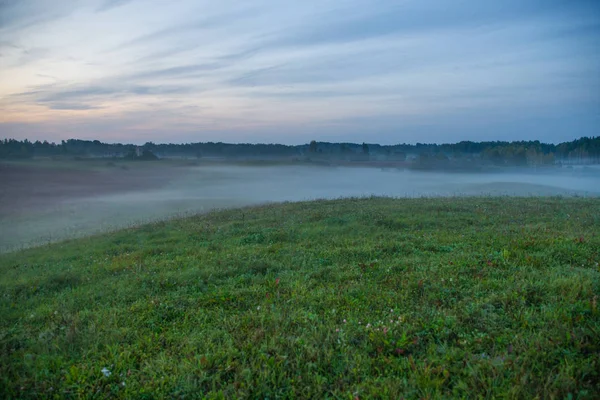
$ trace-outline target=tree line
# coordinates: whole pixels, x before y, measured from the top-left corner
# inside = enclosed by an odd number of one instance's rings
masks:
[[[485,141],[481,142],[465,141],[449,144],[428,144],[424,143],[392,145],[320,142],[314,140],[307,144],[297,145],[208,142],[177,144],[157,144],[149,142],[140,147],[132,144],[104,143],[98,140],[88,140],[70,139],[56,143],[45,141],[36,141],[9,139],[0,140],[0,158],[21,158],[67,156],[85,157],[126,158],[138,153],[155,155],[159,157],[174,157],[201,158],[205,157],[270,159],[278,158],[339,159],[351,161],[383,160],[410,161],[423,166],[450,163],[484,163],[496,165],[537,165],[561,163],[600,163],[600,136],[596,137],[586,137],[558,144],[543,143],[539,141]]]

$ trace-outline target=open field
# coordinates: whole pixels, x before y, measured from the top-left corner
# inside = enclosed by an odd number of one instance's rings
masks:
[[[119,166],[109,161],[92,163],[88,162],[0,163],[0,171],[3,189],[0,195],[0,215],[15,213],[20,214],[55,206],[55,205],[72,199],[85,198],[129,191],[141,190],[151,187],[160,187],[181,173],[174,168],[168,168],[159,165],[145,164],[123,163]]]
[[[600,201],[596,198],[468,198],[385,199],[379,198],[291,203],[221,211],[0,255],[0,397],[189,398],[251,397],[256,398],[557,398],[592,399],[600,397]]]
[[[495,173],[450,173],[355,167],[330,167],[298,164],[246,163],[231,164],[177,160],[162,160],[158,162],[129,162],[105,160],[74,161],[70,160],[54,161],[49,159],[0,164],[0,252],[122,228],[145,222],[215,209],[261,204],[277,201],[291,201],[371,195],[409,197],[431,196],[484,195],[511,195],[528,196],[565,195],[600,196],[600,170],[590,167],[570,169],[511,170]]]

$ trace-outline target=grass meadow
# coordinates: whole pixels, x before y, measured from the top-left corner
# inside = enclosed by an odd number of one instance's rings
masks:
[[[404,199],[368,198],[288,203],[213,212],[0,255],[0,398],[324,398],[347,399],[389,398],[426,399],[447,398],[600,399],[600,199],[550,197],[546,198],[473,197]]]

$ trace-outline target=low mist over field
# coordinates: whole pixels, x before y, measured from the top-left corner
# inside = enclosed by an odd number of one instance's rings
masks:
[[[4,250],[86,235],[187,213],[205,212],[214,209],[282,201],[293,201],[354,196],[397,196],[402,197],[480,195],[571,195],[600,196],[600,168],[596,166],[577,166],[568,168],[524,169],[508,169],[503,172],[477,173],[416,171],[391,168],[331,167],[308,165],[266,165],[262,166],[235,164],[186,163],[165,160],[153,163],[125,163],[87,162],[71,164],[13,163],[1,165],[1,184],[3,188],[0,209],[0,245]]]

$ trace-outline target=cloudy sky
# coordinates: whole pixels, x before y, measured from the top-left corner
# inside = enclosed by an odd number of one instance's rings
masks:
[[[310,140],[397,143],[536,139],[554,143],[579,137],[600,135],[600,3],[596,0],[302,0],[216,0],[0,0],[0,137],[58,140],[70,138],[98,139],[109,142],[192,142],[203,141],[305,143]]]

